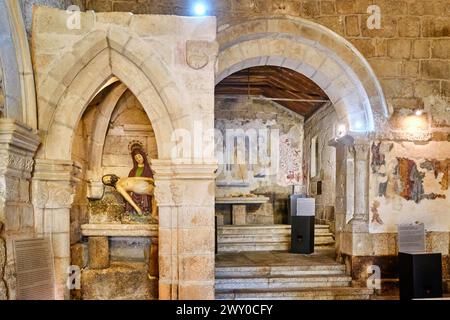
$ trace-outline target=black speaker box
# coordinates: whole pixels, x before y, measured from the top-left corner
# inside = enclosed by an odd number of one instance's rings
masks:
[[[425,298],[438,298],[442,297],[442,258],[440,253],[405,253],[399,252],[399,273],[400,299],[405,300]]]
[[[291,252],[296,253],[309,254],[314,252],[314,243],[315,221],[315,216],[291,216]]]

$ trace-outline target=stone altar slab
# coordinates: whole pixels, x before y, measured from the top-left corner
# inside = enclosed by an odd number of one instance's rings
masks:
[[[262,196],[248,197],[243,196],[239,197],[216,197],[215,202],[217,204],[228,204],[232,205],[232,225],[246,225],[246,210],[247,210],[246,206],[252,204],[263,204],[269,202],[270,198]]]

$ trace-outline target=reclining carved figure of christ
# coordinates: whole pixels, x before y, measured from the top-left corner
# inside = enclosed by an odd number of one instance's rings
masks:
[[[156,215],[156,203],[154,195],[154,182],[153,178],[145,177],[124,177],[120,178],[114,174],[111,174],[103,176],[102,181],[104,185],[111,186],[115,188],[123,197],[136,211],[140,215],[142,215],[142,210],[134,201],[128,192],[132,192],[141,195],[148,195],[152,197],[152,216],[155,217]]]

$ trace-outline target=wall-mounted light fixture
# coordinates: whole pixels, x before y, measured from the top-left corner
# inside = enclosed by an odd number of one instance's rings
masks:
[[[419,108],[415,110],[414,113],[416,116],[421,116],[423,114],[424,110]]]
[[[340,124],[337,125],[336,132],[336,138],[340,138],[346,135],[347,133],[347,129],[345,124],[340,123]]]
[[[196,2],[198,3],[195,3],[193,8],[194,14],[198,16],[202,16],[206,14],[206,6],[202,3],[200,2]]]

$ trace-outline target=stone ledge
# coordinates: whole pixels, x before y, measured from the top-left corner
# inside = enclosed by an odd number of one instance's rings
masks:
[[[233,204],[237,205],[242,204],[262,204],[268,202],[270,199],[267,197],[259,196],[255,196],[257,197],[216,197],[215,202],[217,204]]]
[[[128,237],[128,236],[135,237],[158,237],[158,224],[82,224],[81,227],[81,232],[83,236],[105,236]]]

